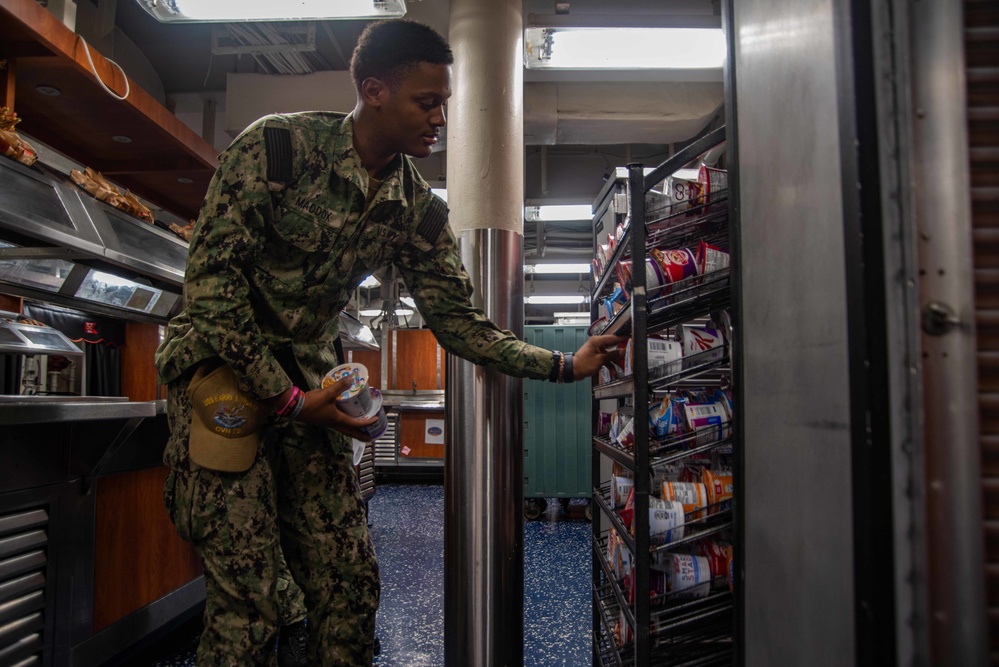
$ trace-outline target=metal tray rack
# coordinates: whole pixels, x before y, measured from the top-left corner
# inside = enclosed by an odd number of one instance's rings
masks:
[[[651,562],[668,552],[695,553],[704,538],[733,537],[733,513],[730,500],[685,514],[683,536],[666,544],[652,544],[648,515],[653,473],[674,463],[702,466],[727,461],[733,446],[731,421],[661,439],[652,438],[645,408],[659,396],[688,389],[730,386],[731,353],[727,347],[713,349],[649,369],[647,336],[720,312],[731,304],[730,271],[726,268],[653,289],[635,289],[625,286],[631,297],[611,320],[592,327],[591,333],[612,333],[632,336],[633,374],[593,387],[594,424],[602,401],[614,400],[617,407],[635,416],[633,445],[627,448],[605,436],[593,437],[593,500],[595,507],[593,546],[593,663],[602,667],[646,667],[662,665],[696,667],[731,664],[733,654],[734,594],[716,589],[701,599],[682,599],[691,591],[629,597],[628,591],[649,591]],[[635,285],[646,285],[646,258],[652,249],[693,248],[702,241],[723,250],[729,249],[729,219],[727,191],[717,192],[693,207],[673,208],[646,215],[646,193],[660,181],[724,140],[724,128],[710,133],[645,175],[642,165],[628,166],[628,221],[641,220],[644,224],[629,224],[594,286],[591,315],[598,323],[600,298],[610,291],[619,261],[632,259],[631,275]],[[635,473],[634,536],[627,530],[618,510],[611,506],[611,482],[601,478],[601,461],[606,458]],[[607,558],[610,530],[614,530],[630,556],[629,589],[618,579]]]

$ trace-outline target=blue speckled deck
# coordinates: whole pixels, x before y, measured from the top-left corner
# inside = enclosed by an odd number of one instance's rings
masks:
[[[379,486],[369,505],[371,529],[378,556],[382,582],[382,597],[377,619],[377,630],[382,649],[374,664],[380,667],[439,667],[443,665],[443,494],[442,486]],[[565,520],[557,502],[549,502],[549,510],[537,521],[525,522],[525,610],[524,667],[587,667],[591,666],[590,523]],[[152,663],[156,667],[193,667],[193,651],[189,649],[173,657]]]

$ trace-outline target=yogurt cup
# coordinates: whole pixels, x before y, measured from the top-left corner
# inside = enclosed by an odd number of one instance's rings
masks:
[[[387,416],[383,408],[383,399],[380,393],[377,389],[371,389],[370,392],[372,403],[371,411],[363,417],[369,418],[377,415],[378,419],[376,422],[361,428],[373,441],[385,433],[388,425]]]
[[[372,392],[378,392],[369,388],[368,383],[369,374],[367,369],[363,364],[349,363],[335,367],[323,377],[322,386],[327,387],[346,377],[352,377],[352,384],[337,397],[337,404],[340,409],[349,415],[355,417],[362,417],[372,415],[373,397]]]

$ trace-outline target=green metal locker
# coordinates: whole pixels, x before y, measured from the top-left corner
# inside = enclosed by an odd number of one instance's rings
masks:
[[[592,396],[590,381],[584,381],[563,385],[542,381],[524,381],[524,483],[525,512],[529,518],[534,518],[544,510],[545,503],[534,499],[557,498],[588,498],[592,495],[591,461],[592,444],[591,407]],[[574,353],[587,338],[586,326],[525,326],[525,341],[540,347]]]

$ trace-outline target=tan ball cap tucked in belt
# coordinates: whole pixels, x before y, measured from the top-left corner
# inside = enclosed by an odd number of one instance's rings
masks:
[[[239,388],[236,377],[228,365],[224,364],[213,369],[208,365],[199,366],[187,389],[194,414],[190,428],[189,455],[193,462],[207,469],[226,472],[242,472],[248,470],[255,460],[259,442],[259,430],[271,411],[242,392]]]

